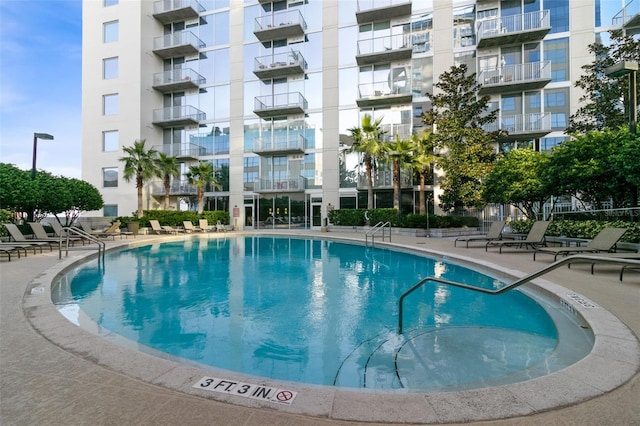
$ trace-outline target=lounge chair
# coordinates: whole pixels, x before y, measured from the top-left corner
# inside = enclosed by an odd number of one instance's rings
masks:
[[[102,238],[107,238],[111,237],[114,241],[116,236],[122,237],[126,233],[121,232],[120,228],[121,222],[118,220],[113,223],[106,229],[102,231],[94,232],[93,231],[92,235]],[[132,234],[131,232],[127,234]]]
[[[79,241],[84,245],[85,241],[85,238],[75,235],[77,236],[72,236],[69,232],[65,230],[61,224],[56,220],[49,222],[49,224],[58,238],[61,236],[65,239],[68,234],[71,241]]]
[[[153,232],[156,234],[166,234],[171,232],[166,230],[160,225],[160,224],[158,220],[149,220],[149,223]]]
[[[183,224],[185,232],[189,233],[198,232],[203,232],[203,229],[198,226],[199,227],[194,226],[192,222],[190,220],[186,220],[182,222],[184,223]]]
[[[215,229],[214,228],[214,227],[208,224],[208,220],[206,219],[200,219],[199,222],[199,227],[205,232],[210,232]]]
[[[225,225],[224,225],[219,221],[218,220],[215,226],[216,232],[222,232],[226,233],[227,230]]]
[[[608,227],[601,230],[586,246],[568,247],[537,247],[535,252],[533,254],[533,259],[535,262],[537,253],[546,253],[554,255],[554,262],[560,254],[564,256],[571,254],[590,252],[590,253],[609,252],[616,244],[627,230],[626,228],[620,228]]]
[[[80,242],[84,243],[81,238],[77,237],[65,236],[67,235],[61,237],[61,234],[59,234],[55,237],[49,237],[49,236],[41,223],[35,222],[30,222],[29,225],[33,231],[36,239],[45,241],[50,240],[56,242],[62,241],[65,242],[68,240],[71,245],[75,245],[76,242]]]
[[[488,231],[486,235],[459,237],[454,240],[454,246],[455,248],[458,241],[466,241],[466,248],[470,247],[469,246],[469,242],[476,241],[493,241],[502,239],[502,231],[507,220],[499,221],[492,222]]]
[[[17,254],[18,258],[20,258],[20,250],[24,251],[26,257],[26,248],[21,246],[17,246],[11,245],[5,243],[1,243],[0,246],[0,254],[4,254],[8,257],[8,261],[11,261],[11,255],[12,253]],[[29,247],[32,248],[32,246]]]
[[[53,251],[53,245],[59,246],[59,240],[53,238],[49,238],[46,240],[31,239],[27,239],[25,236],[15,224],[4,224],[14,241],[22,245],[27,244],[33,246],[37,246],[42,247],[46,246],[50,248],[50,251]]]
[[[510,247],[519,246],[530,247],[534,249],[545,244],[545,234],[548,227],[551,222],[547,221],[535,221],[532,227],[524,240],[510,240],[488,241],[485,247],[485,251],[488,251],[488,246],[498,246],[500,255],[503,247]]]
[[[162,228],[164,230],[168,233],[173,234],[181,233],[185,233],[185,231],[184,229],[176,228],[173,227],[168,225],[163,225]]]

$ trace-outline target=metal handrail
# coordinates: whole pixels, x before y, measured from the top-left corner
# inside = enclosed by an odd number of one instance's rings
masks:
[[[403,326],[403,302],[405,297],[424,284],[433,281],[440,283],[483,293],[493,295],[497,295],[529,282],[565,264],[577,262],[592,261],[598,263],[607,263],[629,265],[636,265],[640,266],[640,260],[627,259],[621,258],[612,258],[603,256],[591,255],[573,255],[561,259],[537,271],[527,275],[499,289],[489,289],[456,282],[434,277],[428,277],[423,279],[402,294],[399,299],[398,306],[399,310],[398,327],[398,334],[402,334]]]
[[[104,260],[105,253],[106,249],[106,242],[102,241],[95,236],[77,227],[72,226],[70,227],[63,227],[62,229],[61,236],[66,233],[68,241],[70,234],[75,234],[86,239],[91,242],[96,243],[98,247],[98,258]],[[59,259],[61,259],[62,255],[62,248],[60,248]],[[65,256],[68,256],[68,243]]]
[[[385,241],[385,228],[388,227],[389,229],[389,241],[391,241],[391,224],[389,221],[385,222],[380,221],[365,233],[365,246],[368,246],[368,238],[371,233],[372,240],[372,247],[374,243],[375,234],[381,230],[382,230],[382,241]]]

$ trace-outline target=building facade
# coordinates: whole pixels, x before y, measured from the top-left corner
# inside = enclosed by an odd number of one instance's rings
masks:
[[[475,1],[441,0],[246,0],[85,0],[83,4],[83,87],[82,178],[99,188],[106,204],[98,216],[130,215],[137,207],[136,183],[123,180],[122,148],[144,138],[148,146],[177,158],[183,175],[171,181],[171,204],[176,209],[194,208],[196,189],[183,178],[189,166],[201,161],[212,161],[221,189],[207,188],[205,209],[229,211],[236,229],[264,227],[320,227],[328,209],[366,207],[366,181],[362,179],[358,155],[349,152],[350,129],[359,126],[364,113],[381,119],[388,139],[423,131],[421,115],[432,107],[426,94],[434,91],[434,82],[453,65],[466,64],[482,86],[480,92],[491,97],[491,108],[500,108],[499,119],[486,130],[506,129],[497,149],[506,150],[525,145],[544,151],[565,140],[569,116],[576,111],[582,93],[571,84],[582,75],[582,66],[594,61],[586,46],[600,39],[606,42],[608,29],[637,25],[637,0],[625,9],[625,0],[479,0]],[[374,175],[376,207],[392,207],[392,172],[381,166]],[[401,204],[403,212],[417,211],[418,187],[408,172],[401,179]],[[147,209],[163,208],[164,188],[160,179],[146,184],[143,203]]]

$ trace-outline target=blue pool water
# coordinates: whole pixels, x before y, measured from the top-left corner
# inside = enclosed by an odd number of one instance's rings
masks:
[[[535,300],[520,289],[494,296],[434,283],[425,285],[406,298],[404,306],[404,334],[397,334],[399,296],[421,279],[430,275],[491,289],[505,285],[490,276],[459,266],[411,253],[326,240],[259,236],[232,238],[189,238],[108,253],[104,264],[92,260],[68,273],[54,287],[54,300],[60,311],[77,324],[131,341],[136,348],[198,365],[209,365],[256,376],[333,386],[414,391],[468,389],[524,380],[550,373],[578,360],[590,351],[592,340],[563,310],[542,299]]]

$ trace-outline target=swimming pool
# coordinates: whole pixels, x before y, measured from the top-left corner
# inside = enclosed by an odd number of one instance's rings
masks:
[[[97,326],[103,336],[119,335],[143,350],[200,365],[211,365],[245,374],[306,383],[345,387],[410,391],[471,389],[526,380],[559,370],[588,354],[594,338],[560,307],[524,288],[495,297],[441,285],[425,286],[407,299],[404,313],[405,333],[397,335],[397,300],[403,292],[425,276],[435,276],[493,289],[502,285],[498,279],[461,266],[411,253],[326,240],[278,237],[248,236],[223,239],[191,238],[108,253],[104,266],[93,261],[72,270],[58,282],[54,300],[60,311],[77,324]]]

